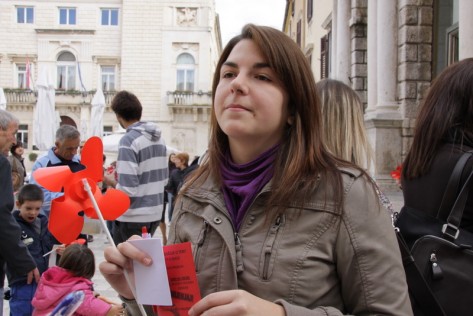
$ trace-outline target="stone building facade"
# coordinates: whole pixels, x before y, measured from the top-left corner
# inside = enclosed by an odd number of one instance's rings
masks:
[[[211,80],[221,49],[220,27],[214,0],[155,1],[139,0],[80,0],[70,1],[34,0],[30,1],[2,0],[0,4],[0,86],[4,89],[7,101],[7,109],[20,118],[20,137],[27,141],[28,150],[33,150],[33,113],[37,97],[36,81],[43,71],[49,74],[56,93],[56,110],[62,122],[75,125],[86,138],[90,136],[91,112],[91,102],[96,90],[101,88],[105,95],[106,104],[103,122],[105,135],[117,131],[119,126],[109,104],[117,90],[128,90],[136,94],[144,106],[143,120],[156,122],[161,128],[168,145],[194,155],[206,150],[208,137],[208,122],[211,100]]]
[[[370,171],[383,188],[394,189],[395,185],[390,176],[390,171],[403,161],[411,143],[417,112],[432,81],[446,66],[461,59],[473,56],[473,26],[470,16],[473,12],[473,2],[466,0],[297,0],[288,0],[283,30],[298,42],[298,36],[305,40],[300,44],[312,64],[316,80],[327,77],[340,80],[350,85],[358,93],[365,104],[365,123],[371,143],[375,151],[375,169]],[[315,22],[325,30],[317,33],[311,32]],[[320,42],[319,49],[307,54],[309,46],[315,47]]]

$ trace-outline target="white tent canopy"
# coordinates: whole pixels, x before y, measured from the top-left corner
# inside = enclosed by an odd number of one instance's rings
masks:
[[[58,121],[57,114],[55,110],[55,93],[54,82],[47,66],[43,66],[36,83],[38,91],[37,103],[34,109],[33,124],[33,144],[37,146],[39,150],[47,150],[53,146],[55,141],[55,134],[60,122]]]
[[[103,137],[102,141],[103,145],[103,149],[105,153],[106,152],[114,153],[118,152],[119,142],[121,138],[122,138],[126,131],[122,130],[123,131],[116,132],[112,134]],[[166,146],[168,156],[171,153],[177,153],[181,152],[181,151],[175,148],[168,146]]]
[[[6,107],[7,103],[3,88],[0,88],[0,109],[5,110],[6,110]]]
[[[89,128],[89,137],[94,136],[103,137],[103,116],[105,105],[105,98],[103,92],[99,87],[96,92],[91,102],[91,122]]]

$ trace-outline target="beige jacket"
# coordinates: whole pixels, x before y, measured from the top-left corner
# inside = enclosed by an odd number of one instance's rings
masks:
[[[11,155],[7,157],[7,158],[10,163],[12,170],[12,181],[14,192],[18,191],[24,184],[24,178],[25,170],[20,160],[16,157],[12,155]]]
[[[287,315],[295,316],[314,315],[412,315],[405,277],[397,242],[390,219],[367,180],[357,170],[345,170],[343,176],[345,197],[342,211],[337,211],[330,199],[332,192],[322,181],[304,209],[298,210],[289,206],[284,214],[272,222],[267,221],[263,208],[272,184],[267,185],[258,195],[245,216],[239,232],[235,233],[220,190],[209,178],[201,187],[191,187],[175,205],[169,243],[191,242],[202,297],[214,292],[235,289],[242,289],[262,298],[283,305]],[[323,202],[327,194],[329,200]]]

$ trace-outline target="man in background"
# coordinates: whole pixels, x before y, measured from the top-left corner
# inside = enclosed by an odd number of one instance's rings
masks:
[[[165,143],[161,135],[161,131],[154,123],[141,121],[142,111],[142,105],[135,95],[125,90],[117,93],[111,103],[111,107],[115,114],[120,125],[126,129],[126,134],[120,139],[116,170],[119,180],[115,180],[114,174],[107,174],[103,177],[105,183],[122,191],[130,197],[130,208],[114,222],[113,235],[114,242],[118,244],[125,241],[134,234],[140,235],[144,225],[152,236],[160,222],[163,207],[164,189],[168,176],[168,169]]]
[[[0,233],[1,231],[0,245],[0,315],[3,315],[3,289],[5,273],[4,268],[5,263],[18,274],[27,274],[27,283],[39,282],[40,275],[35,263],[24,244],[20,240],[21,234],[21,230],[12,215],[14,204],[13,190],[11,178],[11,167],[6,157],[12,145],[16,144],[16,138],[19,122],[12,114],[4,110],[0,110],[0,181],[1,185],[0,196]]]
[[[71,171],[74,172],[84,169],[84,166],[80,164],[79,156],[77,154],[80,143],[80,132],[74,127],[70,125],[61,125],[56,132],[55,146],[48,150],[47,154],[37,159],[32,168],[32,174],[30,183],[37,184],[43,189],[44,195],[44,200],[42,210],[49,220],[52,200],[63,195],[63,192],[52,192],[39,185],[34,178],[34,171],[40,168],[66,165],[70,167]]]
[[[40,168],[60,166],[68,166],[72,172],[77,172],[84,169],[84,165],[80,164],[80,158],[78,155],[78,150],[81,142],[80,133],[74,126],[68,125],[61,125],[56,132],[56,136],[55,145],[48,151],[46,155],[37,159],[32,168],[31,179],[29,183],[36,184],[42,188],[44,195],[44,200],[42,208],[42,212],[46,215],[49,221],[52,200],[63,195],[63,192],[53,192],[48,190],[37,183],[34,177],[34,171]],[[77,237],[85,239],[89,242],[93,242],[93,235],[81,234]]]

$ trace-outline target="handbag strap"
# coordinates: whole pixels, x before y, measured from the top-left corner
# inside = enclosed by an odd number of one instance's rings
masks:
[[[464,210],[469,193],[471,184],[473,176],[473,169],[469,175],[464,184],[457,198],[447,219],[447,223],[443,225],[442,229],[443,237],[444,238],[452,242],[453,242],[457,239],[460,232],[460,226]]]
[[[416,265],[413,257],[398,228],[395,228],[396,235],[397,237],[407,281],[408,287],[410,294],[415,300],[418,306],[420,306],[425,315],[434,316],[444,316],[446,315],[423,276]]]
[[[463,154],[459,159],[456,164],[452,172],[448,182],[443,196],[442,201],[436,216],[437,219],[446,218],[448,217],[456,199],[460,185],[461,176],[464,168],[467,162],[473,154],[473,151],[468,151]]]

